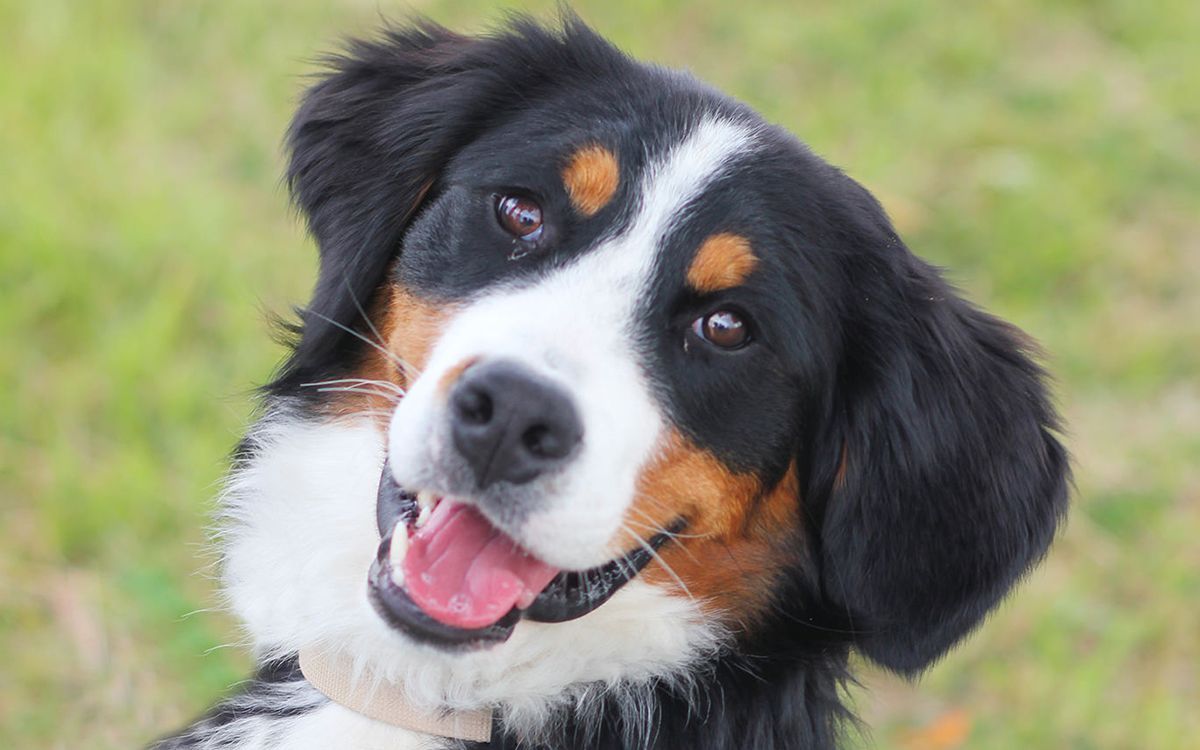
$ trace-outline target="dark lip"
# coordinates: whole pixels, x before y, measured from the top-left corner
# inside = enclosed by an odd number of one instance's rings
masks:
[[[387,623],[417,641],[447,650],[461,651],[485,648],[506,641],[521,618],[546,623],[557,623],[576,619],[597,609],[633,578],[654,558],[654,554],[672,535],[682,530],[685,525],[683,519],[678,519],[663,533],[655,535],[645,545],[607,563],[584,571],[563,571],[551,581],[525,611],[514,608],[492,625],[476,629],[461,629],[441,623],[425,613],[391,577],[388,565],[392,531],[397,520],[403,518],[408,527],[415,523],[418,510],[415,495],[405,491],[393,481],[389,465],[382,470],[377,505],[377,519],[382,539],[368,575],[368,594],[373,605]]]

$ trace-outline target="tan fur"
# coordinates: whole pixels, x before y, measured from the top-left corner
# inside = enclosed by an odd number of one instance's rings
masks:
[[[843,441],[840,460],[836,473],[834,483],[834,488],[839,490],[844,488],[848,467],[848,443]]]
[[[619,166],[616,156],[606,148],[593,144],[581,148],[574,153],[562,173],[562,178],[570,199],[576,210],[587,218],[598,212],[611,201],[617,190],[619,183]]]
[[[626,517],[628,530],[646,540],[678,518],[686,519],[687,527],[659,550],[659,559],[644,570],[643,579],[694,598],[713,613],[724,613],[738,626],[752,621],[767,605],[777,577],[800,556],[799,538],[798,481],[794,466],[777,485],[765,490],[756,476],[734,473],[710,453],[695,446],[674,431],[666,438],[658,457],[640,477],[637,497]],[[628,532],[616,544],[625,550],[638,546]]]
[[[728,233],[720,233],[708,237],[698,250],[687,273],[687,280],[690,287],[699,293],[712,293],[741,285],[757,266],[757,260],[747,239],[739,235]]]
[[[394,357],[388,356],[374,347],[366,346],[362,361],[352,377],[367,380],[386,381],[406,390],[424,368],[430,353],[452,312],[450,307],[419,298],[403,287],[388,285],[376,295],[377,302],[371,308],[371,319],[385,343],[385,347]],[[331,403],[333,413],[347,415],[375,410],[385,424],[397,394],[387,387],[367,385],[357,387],[363,393],[345,393]],[[368,329],[362,334],[375,341],[375,334]]]

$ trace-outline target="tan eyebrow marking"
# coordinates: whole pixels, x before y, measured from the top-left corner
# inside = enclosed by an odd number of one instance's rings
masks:
[[[709,293],[735,287],[743,283],[756,267],[758,260],[751,248],[749,241],[740,235],[729,233],[718,233],[708,237],[700,247],[687,272],[687,283],[695,290],[702,293]]]
[[[594,215],[612,200],[619,184],[619,166],[617,158],[611,151],[600,145],[592,144],[580,148],[573,155],[561,175],[571,201],[575,208],[586,217]]]

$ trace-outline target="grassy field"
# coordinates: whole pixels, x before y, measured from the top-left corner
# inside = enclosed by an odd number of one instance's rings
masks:
[[[906,750],[963,748],[1192,749],[1200,745],[1200,169],[1200,4],[1193,0],[1061,2],[757,2],[598,0],[577,5],[583,16],[633,54],[686,68],[747,100],[877,192],[914,250],[944,265],[967,292],[1041,339],[1050,355],[1078,469],[1078,495],[1069,525],[1044,565],[984,628],[915,686],[869,672],[857,701],[873,732],[863,746]],[[480,29],[499,16],[493,4],[455,0],[401,6],[379,1],[0,0],[0,739],[9,748],[129,748],[192,716],[243,675],[248,663],[235,624],[219,611],[203,534],[225,458],[252,411],[251,389],[267,377],[282,351],[268,340],[263,314],[303,300],[313,278],[314,254],[280,188],[280,139],[313,57],[343,36],[414,9],[461,28]],[[543,14],[551,3],[516,4]]]

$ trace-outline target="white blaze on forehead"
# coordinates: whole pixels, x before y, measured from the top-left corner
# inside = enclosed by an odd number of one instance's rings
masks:
[[[703,119],[642,176],[637,204],[626,230],[604,239],[569,264],[528,285],[489,290],[454,318],[434,349],[425,372],[398,407],[391,426],[389,444],[394,472],[401,486],[425,488],[439,479],[430,471],[437,445],[450,443],[436,411],[441,405],[435,389],[441,374],[469,358],[514,360],[560,383],[573,397],[584,426],[583,450],[546,491],[547,499],[519,528],[506,529],[538,557],[561,568],[584,568],[603,563],[620,551],[608,548],[634,495],[638,471],[654,451],[663,421],[639,364],[635,348],[638,308],[647,296],[662,241],[685,210],[736,156],[753,146],[751,127],[725,119]]]
[[[659,243],[681,211],[691,201],[698,197],[736,155],[752,146],[753,131],[744,124],[722,119],[705,119],[683,141],[669,151],[665,160],[651,168],[643,178],[641,207],[622,242],[642,247],[651,256],[656,255]]]

